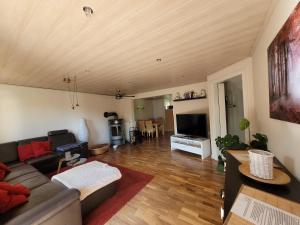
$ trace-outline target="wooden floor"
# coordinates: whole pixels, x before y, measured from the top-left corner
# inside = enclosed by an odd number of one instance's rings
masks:
[[[111,225],[158,224],[183,225],[198,224],[222,224],[220,217],[220,212],[221,200],[219,196],[219,190],[223,187],[224,179],[224,174],[216,170],[217,163],[210,159],[203,160],[198,156],[178,151],[170,151],[170,144],[169,137],[167,136],[159,140],[144,141],[143,144],[132,146],[128,144],[119,148],[116,152],[111,151],[98,157],[99,159],[121,165],[125,167],[153,175],[154,179],[132,199],[116,214],[106,223]]]

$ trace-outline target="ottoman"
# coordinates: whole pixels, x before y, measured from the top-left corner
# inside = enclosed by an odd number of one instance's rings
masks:
[[[64,185],[69,188],[74,188],[80,191],[80,198],[82,211],[82,215],[85,216],[99,205],[108,198],[112,196],[116,191],[116,183],[122,176],[118,168],[109,166],[109,165],[97,161],[94,161],[78,166],[56,175],[52,177],[52,182],[58,182]]]

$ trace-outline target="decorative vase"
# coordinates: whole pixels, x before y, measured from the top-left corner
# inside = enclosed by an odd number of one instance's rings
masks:
[[[88,142],[89,136],[89,134],[87,124],[85,119],[83,118],[80,119],[79,128],[78,137],[79,141],[84,142]]]

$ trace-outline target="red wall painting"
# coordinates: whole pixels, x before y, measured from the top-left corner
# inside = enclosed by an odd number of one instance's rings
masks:
[[[270,118],[272,118],[300,124],[300,2],[292,13],[268,48],[268,59],[269,81]]]

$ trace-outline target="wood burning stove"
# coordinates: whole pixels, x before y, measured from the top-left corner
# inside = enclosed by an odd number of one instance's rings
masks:
[[[115,146],[116,144],[117,146],[120,145],[125,144],[125,134],[124,123],[123,119],[119,119],[117,113],[113,112],[105,112],[104,115],[105,118],[112,117],[114,118],[108,120],[108,124],[110,132],[110,139],[111,145]]]

